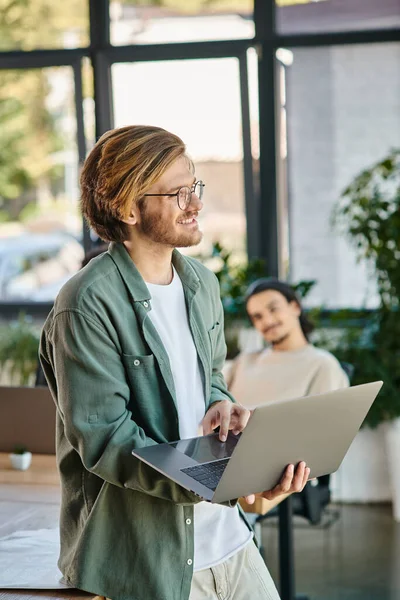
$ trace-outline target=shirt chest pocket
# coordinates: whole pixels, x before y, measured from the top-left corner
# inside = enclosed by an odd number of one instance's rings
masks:
[[[216,321],[211,329],[208,330],[208,333],[211,347],[212,355],[214,355],[219,335],[220,335],[220,330],[221,326],[219,322],[217,321]]]
[[[179,438],[177,419],[172,418],[175,412],[173,400],[168,390],[158,363],[154,355],[130,355],[122,354],[122,360],[125,368],[127,380],[130,390],[130,398],[127,408],[132,414],[132,419],[145,430],[146,434],[158,441],[164,441]]]
[[[130,375],[135,383],[139,379],[148,378],[156,375],[155,367],[156,363],[154,355],[132,355],[123,354],[122,359],[130,382]]]
[[[122,360],[125,368],[127,380],[131,391],[131,400],[129,404],[129,408],[132,412],[135,418],[144,416],[155,412],[159,406],[160,375],[158,373],[158,366],[156,361],[154,355],[130,355],[122,354]]]

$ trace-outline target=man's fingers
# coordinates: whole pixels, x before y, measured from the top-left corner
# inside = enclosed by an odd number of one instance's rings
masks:
[[[305,486],[306,485],[309,478],[310,472],[310,468],[305,468],[305,470],[302,485],[301,490],[303,490]]]
[[[222,442],[226,441],[230,428],[236,434],[240,433],[246,426],[250,416],[251,412],[239,405],[233,403],[228,400],[222,400],[208,410],[201,424],[205,436],[206,435],[210,434],[218,427],[220,427],[219,438]]]
[[[246,496],[245,499],[248,504],[254,504],[255,500],[255,494],[251,494],[251,495]]]
[[[292,464],[288,465],[282,478],[280,482],[277,487],[281,487],[280,488],[283,494],[289,492],[292,484],[294,473],[294,466],[295,465]]]
[[[216,428],[220,425],[220,416],[219,411],[217,407],[212,407],[206,414],[201,423],[201,425],[203,428],[204,435],[212,434]]]
[[[306,463],[302,460],[298,465],[294,473],[294,475],[291,488],[293,492],[299,492],[302,490],[303,486],[304,474],[305,476]]]
[[[212,433],[213,432],[212,423],[213,416],[210,410],[205,416],[201,424],[203,431],[204,435],[207,435]]]
[[[220,411],[220,427],[219,438],[222,442],[226,441],[229,431],[231,418],[231,402],[228,406],[221,402]]]
[[[251,415],[250,411],[241,407],[235,406],[234,411],[236,419],[235,418],[236,422],[233,429],[233,433],[236,435],[244,430],[246,426]]]
[[[290,463],[286,468],[284,473],[280,481],[274,488],[263,493],[263,495],[266,499],[271,500],[280,495],[285,494],[291,491],[292,484],[294,475],[294,465]]]
[[[262,493],[262,497],[263,497],[269,500],[273,500],[280,495],[302,491],[308,480],[310,473],[310,468],[307,467],[305,462],[301,461],[295,470],[293,463],[288,465],[278,485],[272,489]]]

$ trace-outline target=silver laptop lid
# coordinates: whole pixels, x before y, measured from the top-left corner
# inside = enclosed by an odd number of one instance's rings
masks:
[[[282,401],[273,401],[255,409],[226,468],[213,498],[213,502],[219,502],[227,498],[236,498],[246,494],[251,490],[255,493],[271,489],[277,484],[286,465],[304,460],[311,469],[311,478],[336,471],[340,465],[344,457],[382,385],[382,382],[374,382],[318,395]]]

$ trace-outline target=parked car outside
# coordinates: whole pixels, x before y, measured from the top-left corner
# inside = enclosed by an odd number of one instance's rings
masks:
[[[61,232],[42,234],[23,233],[16,236],[0,239],[0,302],[29,301],[53,301],[64,283],[80,268],[84,253],[82,245],[72,236]]]

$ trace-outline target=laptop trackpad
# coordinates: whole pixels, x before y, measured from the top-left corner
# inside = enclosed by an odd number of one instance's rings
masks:
[[[183,440],[168,444],[172,447],[201,464],[223,459],[230,458],[235,447],[240,437],[240,433],[237,437],[230,432],[225,443],[219,440],[219,433],[209,435],[191,439]]]

